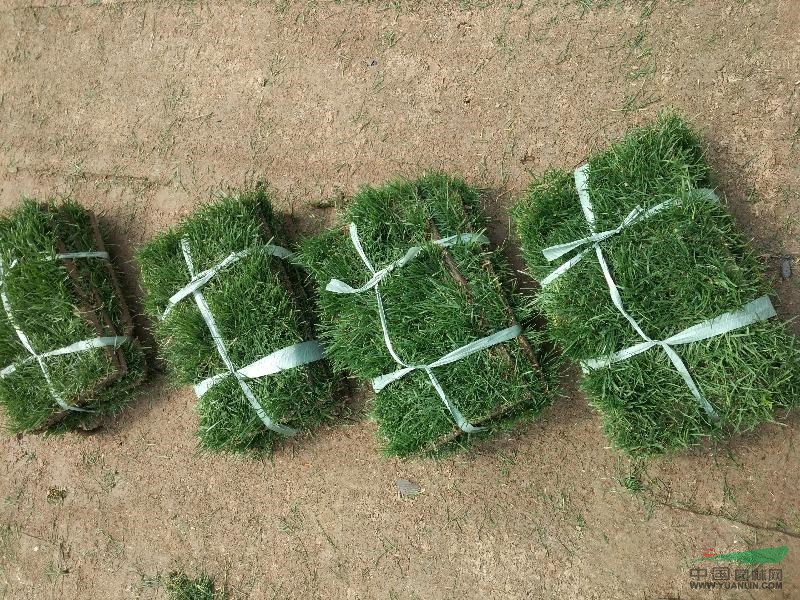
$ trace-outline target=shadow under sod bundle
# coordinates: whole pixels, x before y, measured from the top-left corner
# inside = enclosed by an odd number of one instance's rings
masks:
[[[178,384],[192,384],[198,397],[199,437],[203,448],[222,451],[268,451],[285,438],[323,422],[329,416],[335,380],[322,357],[322,348],[315,338],[310,305],[297,270],[283,240],[264,188],[258,187],[251,191],[228,196],[199,210],[177,226],[158,235],[139,252],[146,311],[154,323],[154,334],[173,378]]]
[[[567,356],[583,366],[582,388],[602,416],[604,428],[615,446],[633,454],[656,454],[696,445],[702,437],[728,435],[774,419],[778,410],[794,406],[800,398],[800,344],[776,316],[760,266],[717,196],[709,188],[709,171],[700,141],[676,115],[666,114],[651,126],[637,130],[572,173],[551,170],[534,182],[513,213],[529,271],[542,284],[535,303],[548,319],[549,333]]]
[[[92,429],[103,416],[116,413],[129,401],[146,375],[146,363],[140,347],[132,337],[133,325],[94,215],[75,203],[39,204],[26,199],[17,210],[0,221],[0,364],[0,398],[10,431],[62,431],[74,427]]]
[[[366,187],[353,198],[341,225],[301,244],[300,258],[319,286],[320,335],[334,370],[370,381],[375,392],[372,409],[386,453],[403,456],[418,452],[433,452],[463,444],[477,435],[484,435],[537,412],[550,403],[556,379],[552,357],[542,352],[539,332],[524,330],[520,322],[528,320],[500,253],[489,248],[489,241],[483,234],[487,222],[480,211],[480,192],[458,180],[434,172],[414,181],[397,180],[382,187]]]

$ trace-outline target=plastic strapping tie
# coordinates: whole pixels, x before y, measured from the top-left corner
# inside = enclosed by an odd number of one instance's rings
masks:
[[[434,388],[460,430],[466,433],[474,433],[487,429],[470,424],[456,406],[448,397],[433,372],[434,368],[451,363],[498,344],[511,340],[522,333],[522,328],[518,325],[510,327],[465,345],[450,352],[432,363],[425,365],[409,365],[400,358],[394,348],[390,336],[379,283],[395,269],[406,265],[423,251],[421,246],[412,246],[403,257],[376,271],[364,250],[354,222],[349,225],[350,238],[358,254],[371,276],[367,283],[356,289],[337,279],[332,279],[326,287],[327,291],[344,294],[361,293],[370,289],[375,290],[378,313],[385,345],[391,357],[401,368],[391,373],[377,377],[372,380],[373,388],[377,394],[388,384],[398,380],[414,370],[424,370]],[[449,247],[459,243],[469,243],[488,244],[489,240],[484,235],[467,233],[451,236],[433,241],[434,246]]]
[[[584,165],[575,170],[575,183],[582,209],[592,235],[581,242],[593,244],[586,251],[594,249],[614,305],[644,342],[630,347],[606,357],[581,361],[582,368],[586,371],[605,367],[613,363],[628,359],[658,345],[663,349],[698,403],[712,420],[719,421],[719,415],[702,393],[694,381],[685,364],[672,346],[706,339],[720,335],[762,320],[773,317],[776,313],[768,296],[763,296],[749,303],[738,311],[721,315],[698,324],[664,340],[652,340],[642,329],[638,322],[625,310],[619,290],[614,281],[597,237],[609,233],[596,234],[593,208],[588,191],[588,165]],[[668,201],[642,213],[638,207],[633,211],[638,213],[630,222],[638,221],[638,215],[655,214],[675,201]]]
[[[323,349],[317,341],[306,341],[279,350],[239,370],[231,360],[213,315],[200,289],[223,269],[242,258],[254,252],[255,248],[233,253],[215,266],[200,273],[195,272],[188,238],[183,238],[180,244],[191,280],[185,287],[171,297],[162,318],[167,315],[177,302],[191,294],[210,332],[219,356],[227,368],[227,372],[208,378],[195,386],[195,392],[200,399],[209,389],[228,376],[234,376],[242,391],[260,419],[268,429],[286,437],[290,437],[296,434],[298,430],[275,422],[266,412],[256,398],[247,380],[276,373],[321,359],[323,355]],[[263,248],[272,255],[283,259],[291,257],[292,253],[282,247],[269,244]]]
[[[28,337],[19,327],[14,316],[7,292],[5,275],[6,271],[5,262],[0,257],[0,297],[8,320],[21,343],[30,356],[11,364],[0,370],[0,378],[5,378],[12,374],[20,367],[31,362],[37,362],[47,385],[48,390],[55,401],[64,410],[90,413],[95,411],[68,404],[55,388],[45,359],[54,356],[60,356],[100,348],[112,346],[116,348],[130,340],[129,336],[117,336],[99,337],[80,341],[64,347],[38,354],[34,349]],[[78,252],[60,253],[46,258],[51,260],[85,258],[96,258],[109,259],[108,253],[104,251]],[[14,266],[18,261],[14,260],[10,266]]]
[[[593,208],[589,199],[587,181],[588,165],[584,165],[575,171],[575,182],[584,215],[590,226],[590,235],[575,241],[548,247],[541,251],[548,261],[552,261],[570,252],[583,246],[588,246],[550,273],[540,281],[540,285],[544,288],[582,260],[588,252],[598,247],[603,241],[620,233],[625,229],[638,222],[643,221],[681,202],[680,198],[672,198],[658,204],[646,210],[637,205],[623,220],[616,228],[594,234],[594,215]],[[705,188],[698,188],[691,191],[696,194],[701,194],[706,200],[719,203],[719,199],[712,189]]]

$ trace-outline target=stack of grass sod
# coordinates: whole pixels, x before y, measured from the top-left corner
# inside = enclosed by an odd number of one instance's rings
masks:
[[[461,446],[475,434],[510,425],[522,415],[533,415],[550,402],[548,375],[537,333],[519,334],[523,314],[518,313],[518,297],[508,285],[508,270],[499,252],[490,250],[482,234],[487,223],[481,212],[479,191],[445,175],[430,173],[415,181],[398,180],[381,187],[366,187],[355,196],[340,225],[302,243],[299,257],[318,285],[321,337],[334,370],[372,383],[376,393],[372,410],[386,454],[403,456],[415,453],[436,453]],[[453,362],[439,360],[460,348],[499,332],[500,343],[471,347]]]
[[[196,212],[176,227],[156,236],[138,254],[146,296],[145,309],[154,322],[154,332],[162,354],[177,384],[194,384],[198,397],[200,446],[212,451],[269,452],[283,439],[320,423],[329,416],[333,380],[324,361],[320,361],[321,348],[315,340],[309,300],[287,250],[263,185],[249,191],[224,197]]]
[[[550,333],[568,358],[583,363],[585,374],[581,383],[592,405],[601,413],[605,431],[615,446],[633,455],[657,454],[691,446],[708,436],[720,437],[752,428],[797,402],[800,390],[800,352],[797,341],[774,315],[760,265],[717,197],[707,189],[710,175],[700,140],[676,114],[664,114],[653,125],[633,131],[625,139],[588,160],[587,196],[595,222],[591,231],[577,189],[584,189],[582,166],[575,173],[553,170],[534,181],[513,214],[530,273],[543,284],[536,303],[549,321]],[[704,335],[695,329],[668,348],[657,345],[628,358],[616,354],[617,362],[593,361],[645,342],[633,325],[634,321],[651,340],[666,340],[688,328],[728,313],[738,313],[749,304],[748,325],[732,329],[717,336],[726,328],[719,318],[703,340],[683,343]],[[584,243],[556,258],[560,251],[548,250],[552,263],[545,258],[543,250],[611,230],[598,244],[629,321],[615,304],[592,242]],[[668,349],[672,350],[687,370],[682,374]],[[553,273],[563,264],[562,274]],[[644,212],[631,214],[639,206]]]
[[[145,378],[146,366],[142,351],[132,337],[133,325],[94,215],[73,202],[41,204],[26,199],[12,214],[0,219],[0,369],[0,398],[10,431],[62,431],[73,428],[92,429],[101,417],[116,413],[127,403],[138,385]]]

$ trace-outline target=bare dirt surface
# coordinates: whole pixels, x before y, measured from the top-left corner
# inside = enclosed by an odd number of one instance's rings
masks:
[[[501,242],[508,228],[506,209],[532,176],[549,166],[574,167],[589,153],[668,106],[678,107],[707,135],[712,163],[730,207],[775,275],[782,255],[800,256],[800,14],[798,0],[731,0],[427,2],[153,1],[2,0],[0,8],[0,204],[7,209],[23,196],[69,195],[104,214],[124,263],[134,247],[188,213],[217,190],[264,176],[276,188],[280,204],[301,231],[319,230],[335,213],[318,201],[428,167],[446,169],[493,190],[488,210],[499,219],[492,235]],[[798,414],[726,443],[637,466],[608,448],[596,416],[578,393],[561,399],[536,423],[443,461],[381,459],[372,424],[359,416],[301,439],[263,462],[197,453],[192,391],[172,388],[158,375],[135,405],[104,430],[90,435],[1,437],[0,598],[164,598],[160,577],[174,569],[210,571],[242,598],[519,599],[800,598],[800,451]],[[782,564],[782,591],[701,592],[690,589],[690,570],[705,548],[728,552],[787,544],[791,550]],[[778,309],[785,318],[800,315],[800,264],[792,278],[777,282]],[[421,495],[400,499],[395,482],[402,477],[422,485]],[[126,261],[126,289],[136,295],[136,267]]]

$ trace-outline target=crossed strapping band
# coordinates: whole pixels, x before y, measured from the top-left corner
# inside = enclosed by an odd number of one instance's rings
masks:
[[[204,380],[193,387],[199,399],[212,387],[227,377],[232,376],[236,379],[242,391],[258,416],[268,429],[283,436],[290,437],[297,433],[296,429],[278,423],[268,415],[249,386],[248,381],[256,378],[273,374],[310,363],[322,359],[324,352],[318,340],[306,341],[280,349],[242,368],[237,368],[231,360],[215,319],[200,289],[227,267],[256,251],[262,251],[281,259],[291,258],[292,253],[286,249],[272,244],[247,249],[231,254],[219,263],[199,273],[195,271],[188,238],[182,238],[181,249],[191,278],[189,282],[169,299],[166,307],[162,314],[162,319],[168,316],[178,302],[192,294],[199,311],[211,334],[217,352],[226,367],[227,371]]]
[[[387,320],[379,285],[381,281],[395,269],[408,264],[424,249],[420,246],[412,246],[403,257],[376,271],[364,250],[354,222],[349,227],[350,238],[358,254],[371,276],[367,283],[358,288],[354,288],[337,279],[332,279],[326,287],[327,291],[343,294],[361,293],[370,289],[375,289],[377,307],[385,345],[392,358],[401,368],[391,373],[374,378],[372,384],[375,391],[379,392],[387,385],[416,370],[423,370],[459,428],[466,433],[474,433],[486,429],[469,423],[453,402],[449,399],[435,375],[433,369],[456,361],[475,353],[515,338],[522,333],[522,328],[518,325],[507,328],[456,349],[428,365],[410,365],[403,361],[396,352],[389,335]],[[471,233],[456,235],[433,241],[433,245],[445,248],[460,243],[488,244],[489,240],[483,235]]]
[[[562,265],[542,281],[543,287],[582,259],[589,250],[594,249],[611,297],[613,304],[644,341],[605,357],[581,361],[582,368],[586,371],[605,367],[615,362],[623,361],[656,346],[662,348],[699,404],[712,420],[717,421],[720,417],[697,386],[683,361],[671,346],[691,343],[720,335],[775,316],[776,312],[768,296],[763,296],[749,303],[738,311],[725,313],[690,327],[664,340],[653,340],[643,330],[637,321],[625,310],[619,290],[613,279],[601,247],[601,242],[641,219],[649,217],[674,204],[677,200],[668,200],[646,211],[637,206],[616,229],[595,234],[595,217],[588,189],[588,165],[584,165],[575,170],[575,184],[582,210],[591,232],[589,237],[569,243],[544,249],[543,253],[549,261],[583,245],[590,244],[590,246]],[[718,202],[718,198],[711,190],[701,189],[706,198]]]
[[[69,404],[55,388],[45,358],[87,351],[93,349],[107,347],[118,347],[131,339],[127,336],[118,336],[98,337],[80,341],[61,348],[40,353],[35,350],[29,338],[21,329],[16,321],[8,295],[5,262],[0,257],[0,298],[8,320],[15,332],[21,344],[30,355],[7,366],[0,371],[0,378],[5,378],[12,374],[20,367],[31,362],[37,362],[44,378],[49,392],[55,401],[62,409],[77,412],[94,412],[94,411]],[[71,260],[79,258],[100,258],[106,260],[110,259],[108,253],[104,251],[77,252],[61,253],[43,257],[44,260]],[[8,269],[13,268],[17,263],[16,259],[9,265]]]

